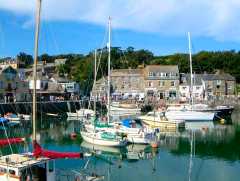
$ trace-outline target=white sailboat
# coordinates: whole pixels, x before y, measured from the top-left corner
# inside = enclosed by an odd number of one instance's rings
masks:
[[[92,129],[85,129],[87,128],[87,124],[85,128],[81,130],[81,135],[83,139],[87,142],[98,145],[119,147],[122,146],[126,145],[126,140],[118,135],[115,131],[107,130],[109,129],[103,130],[95,129],[95,125],[94,122],[91,126],[94,128]],[[110,105],[110,71],[111,49],[111,20],[109,16],[108,29],[108,34],[109,32],[108,41],[108,85],[108,105]],[[108,109],[107,118],[108,123],[109,125],[110,117],[110,109]],[[96,106],[94,106],[94,109],[96,109]],[[95,78],[96,80],[96,75]]]
[[[120,121],[116,122],[112,122],[108,124],[107,123],[103,123],[99,121],[92,121],[92,123],[90,124],[85,123],[85,129],[89,131],[89,132],[93,132],[94,130],[101,131],[105,131],[114,132],[120,135],[125,135],[126,137],[127,142],[137,144],[148,144],[150,139],[152,138],[154,130],[143,126],[140,120],[128,119],[127,119]]]
[[[171,106],[167,108],[166,115],[166,116],[168,119],[177,120],[196,121],[213,121],[215,114],[214,112],[202,112],[193,110],[193,103],[194,105],[193,96],[193,79],[192,64],[192,60],[191,43],[191,39],[190,34],[188,31],[188,36],[189,52],[190,70],[190,78],[191,76],[190,85],[190,109],[183,109],[179,110],[175,109],[172,107]]]

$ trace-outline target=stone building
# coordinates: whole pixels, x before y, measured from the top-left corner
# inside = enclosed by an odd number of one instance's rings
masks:
[[[112,95],[114,99],[143,99],[144,97],[144,82],[143,69],[115,69],[117,70],[113,70],[111,74],[111,78],[113,93]]]
[[[210,97],[229,96],[234,95],[235,91],[235,85],[236,81],[234,77],[227,73],[224,73],[218,72],[215,74],[203,74],[202,77],[205,87],[205,96],[206,98]]]
[[[101,100],[106,99],[107,93],[107,79],[106,77],[102,77],[102,78],[96,81],[95,86],[94,84],[91,92],[91,99],[96,98],[97,100]]]
[[[190,92],[191,82],[191,78],[190,74],[181,74],[179,89],[179,95],[180,101],[181,101],[185,102],[190,100]],[[194,98],[194,100],[199,101],[203,100],[205,95],[205,88],[204,81],[202,79],[202,74],[193,74],[193,90],[192,95]]]
[[[145,67],[144,72],[144,76],[145,92],[147,96],[151,96],[155,95],[161,99],[174,99],[178,98],[179,80],[179,70],[177,65],[149,65]]]
[[[3,102],[8,102],[25,101],[27,100],[27,96],[29,92],[29,89],[28,82],[23,79],[21,79],[21,77],[16,69],[15,69],[11,66],[9,66],[0,71],[0,100]]]

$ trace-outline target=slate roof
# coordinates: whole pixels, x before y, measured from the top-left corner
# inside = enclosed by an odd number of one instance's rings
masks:
[[[193,85],[202,85],[202,74],[193,74]],[[191,78],[190,74],[183,74],[182,81],[183,81],[185,77],[185,81],[181,84],[184,85],[190,85],[191,83]]]
[[[131,75],[134,76],[138,76],[143,74],[143,70],[141,69],[114,69],[116,70],[112,70],[111,75],[111,76],[115,77],[113,76],[127,76]]]
[[[178,66],[176,65],[149,65],[145,67],[145,70],[148,72],[161,72],[165,73],[164,72],[168,73],[169,72],[178,73],[179,71]]]
[[[215,80],[222,80],[235,81],[235,78],[231,75],[227,73],[222,73],[224,74],[202,74],[203,81],[204,80],[208,81]]]

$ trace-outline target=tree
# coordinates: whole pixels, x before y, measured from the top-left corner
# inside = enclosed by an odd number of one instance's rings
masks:
[[[33,63],[33,59],[32,55],[27,54],[23,52],[21,52],[17,55],[17,59],[19,66],[19,68],[26,68],[30,67]]]

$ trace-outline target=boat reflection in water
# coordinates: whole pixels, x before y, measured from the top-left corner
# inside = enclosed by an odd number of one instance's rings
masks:
[[[94,145],[90,143],[83,141],[81,145],[81,146],[85,151],[92,152],[93,154],[96,158],[109,163],[111,164],[118,163],[119,165],[119,161],[126,161],[128,162],[142,160],[147,159],[151,159],[158,154],[158,149],[155,149],[148,145],[131,144],[126,146],[126,147],[121,148],[113,147],[109,147],[97,145]]]

